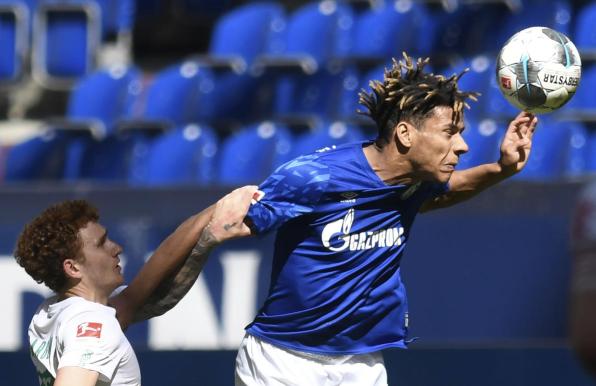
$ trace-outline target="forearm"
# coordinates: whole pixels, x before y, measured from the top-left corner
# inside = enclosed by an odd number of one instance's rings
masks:
[[[200,238],[180,268],[169,277],[161,282],[144,304],[133,316],[133,322],[144,320],[161,315],[173,308],[186,294],[196,281],[206,262],[209,253],[216,243],[209,229],[204,229]]]
[[[503,169],[499,163],[493,163],[480,165],[469,169],[454,172],[451,177],[449,183],[449,191],[444,194],[425,203],[421,209],[421,212],[447,207],[469,199],[486,189],[500,182],[514,174],[514,172]]]
[[[184,222],[169,236],[164,240],[124,291],[110,301],[116,308],[118,317],[122,327],[126,328],[131,321],[131,317],[136,320],[135,316],[140,308],[145,306],[158,286],[169,282],[184,263],[193,248],[197,243],[203,230],[210,220],[214,207],[212,206],[189,218]]]

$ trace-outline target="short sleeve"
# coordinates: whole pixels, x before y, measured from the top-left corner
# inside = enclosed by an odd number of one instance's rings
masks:
[[[119,349],[122,341],[123,333],[116,318],[110,315],[99,312],[91,311],[78,314],[71,319],[62,326],[61,333],[63,345],[63,351],[57,368],[73,366],[98,372],[102,381],[107,382],[112,378],[124,352]]]
[[[329,179],[329,168],[321,162],[317,154],[297,158],[281,166],[260,185],[259,189],[264,193],[259,201],[250,206],[248,216],[253,224],[254,230],[258,233],[263,233],[277,228],[294,218],[312,211],[327,188]]]

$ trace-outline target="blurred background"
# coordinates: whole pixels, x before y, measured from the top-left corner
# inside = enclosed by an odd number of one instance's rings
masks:
[[[568,347],[567,323],[573,218],[587,215],[575,206],[580,192],[596,171],[596,1],[485,0],[356,0],[332,1],[148,0],[0,0],[0,292],[0,364],[6,384],[27,386],[38,384],[28,353],[26,329],[33,311],[48,291],[29,278],[11,257],[16,238],[25,223],[48,205],[69,198],[86,198],[98,206],[112,239],[124,246],[126,278],[130,280],[153,249],[184,219],[207,206],[231,189],[246,183],[259,184],[279,163],[326,146],[375,137],[376,128],[358,113],[357,92],[372,79],[382,79],[383,69],[404,51],[413,56],[430,56],[433,72],[448,75],[469,67],[459,86],[483,94],[467,113],[465,137],[472,150],[461,158],[459,168],[495,161],[506,124],[517,113],[500,94],[495,79],[496,53],[512,34],[528,26],[548,26],[568,35],[580,50],[584,72],[576,96],[561,110],[541,117],[530,162],[522,173],[460,206],[419,216],[404,261],[403,275],[409,292],[411,336],[419,338],[408,351],[390,350],[385,354],[391,385],[454,386],[481,385],[593,385]],[[216,250],[190,294],[169,314],[131,328],[127,333],[139,357],[144,385],[232,385],[235,350],[268,289],[273,236],[232,242]]]

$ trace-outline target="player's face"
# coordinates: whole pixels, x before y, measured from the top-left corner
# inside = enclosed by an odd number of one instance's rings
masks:
[[[455,123],[451,120],[453,111],[450,107],[444,106],[439,106],[434,109],[434,113],[429,118],[425,119],[419,128],[415,132],[416,139],[412,145],[412,160],[415,170],[423,180],[437,181],[443,183],[447,182],[455,169],[461,155],[468,151],[468,147],[462,136],[462,132],[464,128],[463,120]]]
[[[79,264],[82,274],[82,280],[84,284],[94,290],[98,290],[109,295],[111,292],[124,282],[121,270],[119,256],[122,251],[121,246],[109,239],[106,228],[95,222],[89,222],[85,227],[79,230],[79,235],[82,241],[82,254],[84,258]]]

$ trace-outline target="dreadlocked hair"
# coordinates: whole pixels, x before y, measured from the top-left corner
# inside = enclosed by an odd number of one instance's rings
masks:
[[[464,107],[469,109],[466,99],[477,101],[478,92],[464,92],[458,89],[457,83],[463,74],[467,72],[468,68],[458,74],[447,77],[424,72],[424,67],[430,62],[429,58],[418,58],[415,65],[410,57],[404,52],[404,61],[397,61],[394,57],[391,69],[385,69],[383,81],[373,80],[369,83],[372,92],[362,89],[359,94],[359,103],[365,107],[368,111],[358,111],[358,113],[370,116],[375,122],[379,131],[379,139],[383,143],[387,143],[396,125],[401,121],[407,121],[419,127],[423,119],[428,118],[435,106],[447,106],[453,109],[452,121],[455,123],[461,120]]]

